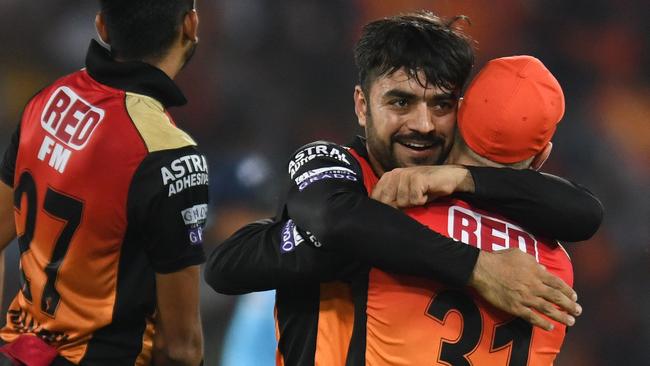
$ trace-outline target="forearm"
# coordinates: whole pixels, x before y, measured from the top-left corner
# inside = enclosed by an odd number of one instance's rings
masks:
[[[374,266],[384,270],[436,279],[450,285],[463,285],[467,283],[478,256],[478,250],[455,241],[432,231],[400,211],[371,199],[365,187],[363,170],[356,159],[341,146],[325,142],[316,142],[299,149],[288,164],[289,186],[286,202],[286,213],[304,232],[313,234],[325,251],[330,251],[364,264]]]
[[[306,283],[331,281],[340,277],[351,264],[329,253],[317,250],[307,243],[299,241],[288,222],[273,222],[269,220],[263,220],[244,227],[217,247],[209,256],[204,273],[206,282],[216,291],[223,294],[234,295],[258,291],[262,291]]]
[[[157,311],[155,321],[155,328],[152,360],[155,366],[198,366],[203,358],[203,343],[199,307],[199,266],[191,266],[176,272],[167,274],[156,274],[156,283]]]
[[[335,251],[383,270],[435,279],[451,285],[465,285],[470,277],[478,256],[478,249],[462,244],[433,231],[397,210],[358,193],[342,191],[329,195],[319,192],[318,186],[312,190],[290,195],[287,205],[289,216],[293,218],[300,227],[313,233],[325,249]]]
[[[585,188],[564,179],[530,170],[517,170],[502,168],[468,167],[474,181],[475,191],[472,196],[463,196],[476,205],[488,208],[505,216],[514,219],[520,224],[528,229],[541,235],[564,241],[579,241],[588,239],[596,233],[602,221],[603,207],[599,200]]]

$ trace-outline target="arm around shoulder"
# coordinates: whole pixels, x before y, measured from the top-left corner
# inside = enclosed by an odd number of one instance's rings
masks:
[[[210,255],[206,264],[204,275],[207,283],[217,292],[228,295],[235,295],[317,282],[326,282],[340,278],[353,264],[329,252],[318,250],[308,243],[309,239],[302,236],[292,220],[284,221],[260,220],[242,228],[215,249]]]
[[[474,198],[496,211],[507,217],[516,219],[519,224],[541,235],[564,241],[581,241],[586,240],[593,236],[599,228],[603,218],[603,207],[600,201],[587,189],[570,181],[553,175],[542,173],[528,169],[518,170],[503,168],[475,167],[467,167],[472,175],[475,185]]]
[[[472,247],[458,244],[454,240],[432,231],[427,227],[394,208],[371,199],[364,185],[363,173],[356,160],[340,146],[330,144],[305,147],[295,154],[289,165],[290,184],[286,206],[286,213],[306,234],[314,236],[323,250],[329,250],[352,260],[371,265],[387,271],[436,279],[448,284],[461,286],[466,284],[477,260],[478,250]]]
[[[273,244],[273,237],[271,233],[273,229],[271,220],[262,220],[248,225],[242,228],[225,241],[217,246],[209,256],[205,266],[204,279],[216,292],[227,295],[239,295],[256,291],[266,290],[265,282],[273,279],[273,273],[269,276],[260,275],[264,263],[271,260],[267,255],[269,246]],[[273,288],[271,285],[268,289]]]

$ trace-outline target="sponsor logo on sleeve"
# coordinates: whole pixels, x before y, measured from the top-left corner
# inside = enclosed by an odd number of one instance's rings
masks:
[[[282,253],[288,253],[294,250],[299,245],[304,242],[304,239],[298,231],[296,226],[293,220],[288,220],[285,224],[281,232],[281,247],[280,249]]]
[[[295,182],[299,189],[299,191],[302,191],[314,182],[330,179],[351,181],[355,182],[358,181],[356,173],[352,170],[348,168],[334,166],[332,167],[327,167],[315,169],[306,172],[295,178]]]
[[[205,222],[207,218],[208,206],[207,204],[200,204],[184,210],[181,213],[185,225],[194,225],[199,224]]]
[[[203,243],[203,229],[207,220],[208,206],[207,204],[201,204],[182,210],[181,213],[182,219],[188,230],[189,239],[191,244],[198,245]]]
[[[296,247],[306,241],[304,237],[300,234],[296,225],[294,221],[290,219],[285,224],[281,232],[281,245],[280,249],[281,253],[288,253],[294,251]],[[317,247],[321,247],[321,245],[313,234],[306,232],[308,236],[307,239],[313,246]]]
[[[293,179],[301,167],[308,162],[318,157],[326,157],[335,159],[347,165],[351,165],[347,155],[343,147],[325,144],[321,144],[308,147],[300,151],[294,155],[292,160],[289,163],[288,169],[291,177]]]
[[[161,176],[163,183],[168,188],[168,196],[170,197],[187,189],[195,186],[208,185],[208,165],[204,156],[196,154],[183,156],[174,160],[167,166],[161,167]]]
[[[188,230],[190,241],[193,245],[199,245],[203,243],[203,228],[199,226],[200,227],[193,228]]]

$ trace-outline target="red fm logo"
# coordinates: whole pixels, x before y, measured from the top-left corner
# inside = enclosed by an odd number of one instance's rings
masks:
[[[63,173],[72,153],[68,148],[79,151],[84,148],[105,114],[104,110],[95,107],[83,99],[68,87],[59,87],[52,95],[43,111],[41,118],[41,127],[51,135],[46,135],[39,150],[38,157],[41,161],[45,161],[49,156],[48,164],[59,172]],[[52,138],[56,138],[58,142]]]
[[[462,242],[476,247],[482,250],[491,251],[496,251],[511,248],[518,248],[524,252],[533,255],[539,263],[539,258],[536,238],[532,235],[525,231],[520,227],[508,222],[477,213],[471,210],[458,206],[450,206],[448,213],[448,231],[450,236],[455,239]]]

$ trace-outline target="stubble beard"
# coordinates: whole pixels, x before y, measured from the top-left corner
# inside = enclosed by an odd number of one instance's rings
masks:
[[[186,67],[193,58],[195,54],[198,43],[197,42],[193,42],[191,46],[187,50],[184,55],[184,61],[182,66],[181,69],[182,70]]]
[[[392,152],[392,147],[390,141],[388,146],[377,136],[372,117],[369,112],[367,113],[366,120],[366,141],[369,154],[374,157],[378,164],[380,169],[384,172],[390,171],[398,167],[398,163],[395,156]]]
[[[397,143],[393,136],[387,143],[381,140],[377,135],[372,116],[368,113],[366,117],[366,121],[367,125],[366,132],[367,145],[370,155],[373,156],[384,172],[387,172],[397,168],[412,166],[433,165],[443,165],[447,158],[451,150],[452,144],[445,144],[444,139],[440,138],[439,142],[440,152],[437,157],[414,158],[407,161],[400,161],[394,151],[394,147]]]

